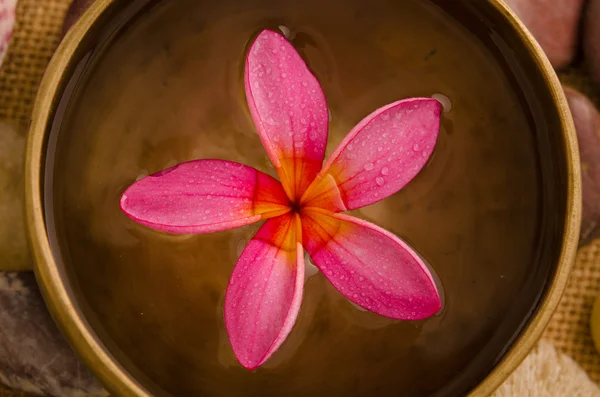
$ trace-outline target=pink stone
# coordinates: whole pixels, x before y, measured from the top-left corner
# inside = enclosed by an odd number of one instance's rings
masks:
[[[14,24],[15,20],[15,16],[16,0],[0,0],[0,66],[2,63],[2,61],[7,50],[12,34]]]
[[[575,90],[568,87],[563,87],[573,116],[576,129],[581,161],[583,192],[582,222],[581,229],[581,243],[585,243],[591,238],[595,236],[600,224],[600,115],[594,105],[586,96]]]
[[[600,0],[590,0],[585,13],[584,30],[584,49],[585,59],[590,73],[595,80],[600,83]]]
[[[567,66],[573,59],[577,43],[578,26],[584,1],[580,0],[504,0],[520,18],[540,44],[554,67],[558,69]]]

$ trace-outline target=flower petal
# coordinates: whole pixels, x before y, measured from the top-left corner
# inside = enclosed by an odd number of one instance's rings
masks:
[[[121,209],[131,218],[137,222],[154,229],[175,234],[204,233],[229,229],[249,224],[264,218],[276,216],[289,211],[289,202],[279,182],[273,178],[249,166],[224,160],[198,160],[181,164],[137,181],[124,192],[121,199]]]
[[[306,206],[321,207],[335,212],[358,208],[374,203],[395,193],[413,179],[426,164],[434,149],[439,131],[441,106],[437,100],[428,98],[417,98],[403,100],[390,104],[374,112],[361,121],[344,139],[325,164],[320,174],[307,191],[301,201]],[[337,183],[331,183],[322,179],[332,178]],[[344,205],[340,206],[340,200]]]
[[[324,156],[328,132],[328,111],[325,97],[317,80],[293,46],[282,35],[266,30],[259,34],[248,52],[245,73],[245,89],[250,112],[263,144],[272,162],[276,168],[286,191],[291,199],[299,199],[321,168]]]
[[[300,225],[298,215],[289,213],[266,221],[246,247],[234,268],[226,294],[225,303],[225,321],[227,330],[234,353],[241,364],[248,369],[254,369],[263,364],[281,345],[293,327],[301,305],[304,277],[304,255],[301,243],[296,239],[301,237],[299,229]]]
[[[303,242],[313,261],[327,279],[347,298],[361,307],[384,316],[396,319],[415,320],[426,318],[438,312],[441,307],[441,301],[432,275],[420,257],[403,241],[394,235],[370,223],[347,215],[309,211],[304,212],[302,216]]]

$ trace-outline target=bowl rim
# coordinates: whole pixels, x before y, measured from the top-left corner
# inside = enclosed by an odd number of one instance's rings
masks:
[[[68,70],[78,47],[86,34],[117,0],[96,0],[66,35],[51,60],[39,88],[34,106],[26,147],[25,192],[26,220],[30,245],[34,258],[34,268],[43,296],[52,316],[67,339],[85,363],[111,393],[121,396],[149,397],[153,394],[133,377],[110,353],[86,319],[73,297],[73,292],[64,274],[55,262],[46,231],[43,209],[42,180],[44,165],[46,132],[51,124],[53,111],[69,75]],[[569,108],[560,83],[549,61],[531,34],[502,0],[486,0],[510,28],[517,34],[532,56],[533,62],[541,74],[557,111],[562,131],[562,143],[566,161],[567,183],[566,217],[561,250],[556,271],[543,300],[528,324],[492,371],[469,393],[470,397],[489,396],[515,370],[537,343],[556,308],[564,291],[575,257],[578,244],[581,218],[581,186],[580,163],[575,129]]]

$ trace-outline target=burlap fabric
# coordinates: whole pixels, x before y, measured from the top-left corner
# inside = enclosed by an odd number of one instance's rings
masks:
[[[9,120],[27,125],[29,121],[37,88],[46,66],[60,39],[62,24],[68,6],[71,0],[19,0],[17,8],[17,20],[11,44],[3,65],[0,69],[0,119]],[[572,275],[560,305],[543,337],[559,350],[575,359],[588,373],[594,382],[600,382],[600,356],[594,349],[589,330],[589,318],[595,296],[600,292],[600,238],[580,249]],[[600,92],[592,85],[587,76],[579,70],[573,69],[560,74],[563,81],[583,91],[598,102]],[[0,397],[26,396],[25,394],[12,392],[0,387]]]

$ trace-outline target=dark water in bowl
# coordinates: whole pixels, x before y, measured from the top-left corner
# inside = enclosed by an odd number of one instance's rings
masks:
[[[70,274],[88,321],[122,364],[157,394],[225,396],[388,396],[461,395],[479,382],[502,355],[542,293],[550,264],[543,260],[549,220],[559,214],[542,197],[544,131],[534,110],[539,106],[533,93],[519,87],[507,61],[495,48],[490,49],[436,4],[420,0],[346,1],[342,3],[320,0],[263,0],[210,2],[171,0],[149,4],[122,29],[91,50],[69,98],[50,152],[47,187],[50,233]],[[249,41],[263,28],[289,27],[294,43],[322,83],[332,113],[328,154],[359,120],[378,107],[401,98],[442,94],[450,98],[452,109],[443,115],[441,135],[432,161],[420,175],[397,195],[354,213],[406,239],[433,266],[445,290],[445,308],[439,316],[420,322],[397,322],[355,309],[319,274],[308,279],[300,317],[288,340],[264,367],[251,373],[237,365],[227,339],[222,316],[223,299],[228,278],[244,243],[249,240],[259,225],[208,235],[175,237],[153,232],[127,219],[118,208],[120,195],[136,178],[194,158],[221,158],[242,162],[275,175],[249,117],[243,92],[243,61]]]

